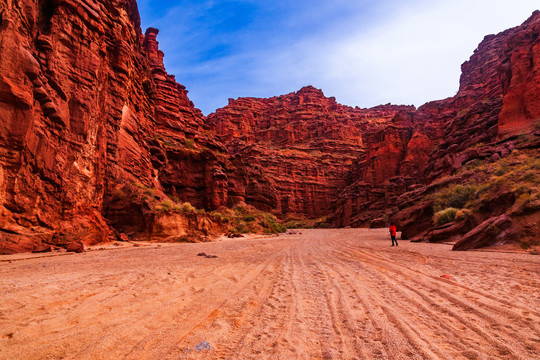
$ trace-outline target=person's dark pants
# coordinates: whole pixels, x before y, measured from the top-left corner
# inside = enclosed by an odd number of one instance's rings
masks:
[[[395,236],[393,235],[391,235],[392,242],[392,246],[394,246],[394,242],[395,242],[395,246],[398,246],[398,244]]]

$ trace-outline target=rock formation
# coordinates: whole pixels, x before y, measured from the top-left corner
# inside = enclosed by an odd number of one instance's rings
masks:
[[[268,99],[240,98],[205,118],[189,99],[185,88],[166,72],[156,38],[158,30],[150,27],[143,36],[135,0],[92,0],[22,1],[8,0],[0,3],[0,212],[0,253],[49,250],[49,245],[73,249],[111,239],[173,239],[186,236],[203,238],[226,230],[211,214],[191,209],[213,210],[245,203],[280,216],[328,217],[327,223],[334,226],[382,224],[391,216],[409,237],[440,237],[445,231],[432,232],[433,199],[429,195],[460,179],[472,179],[474,174],[461,173],[463,166],[478,161],[495,161],[508,157],[516,148],[537,156],[540,112],[539,59],[540,12],[536,12],[522,26],[486,37],[464,67],[457,96],[419,107],[387,105],[366,109],[343,106],[311,86],[289,94]],[[450,228],[458,232],[482,224],[502,223],[516,235],[518,227],[506,212],[519,198],[515,195],[496,197],[502,212],[485,211],[481,218]],[[524,217],[538,212],[531,201],[519,208]],[[503,241],[498,233],[490,238]]]
[[[149,110],[148,96],[142,85],[149,71],[144,67],[134,65],[145,61],[140,51],[136,51],[140,43],[139,16],[134,2],[118,1],[98,3],[91,0],[64,0],[37,4],[29,1],[17,2],[8,0],[0,5],[0,116],[2,120],[0,132],[0,208],[1,246],[18,250],[31,250],[34,245],[43,242],[62,245],[75,240],[87,243],[105,241],[112,233],[101,213],[101,204],[109,184],[120,178],[143,179],[149,181],[152,177],[148,160],[140,155],[144,146],[140,137],[143,127],[150,127],[150,117],[142,115]],[[128,114],[139,121],[130,121]]]
[[[0,116],[2,120],[0,131],[0,252],[30,251],[44,243],[64,246],[72,242],[88,244],[105,241],[126,229],[143,233],[152,227],[148,219],[156,203],[166,198],[155,165],[165,148],[154,140],[164,133],[177,138],[192,136],[203,125],[202,115],[187,99],[185,88],[165,72],[155,39],[156,29],[149,29],[146,36],[142,35],[136,2],[129,0],[108,1],[76,0],[45,1],[38,4],[28,1],[22,3],[9,0],[0,4]],[[134,203],[117,194],[132,193],[137,184],[153,190],[152,197],[133,196]]]
[[[270,208],[279,215],[298,214],[310,217],[321,217],[331,213],[333,201],[341,190],[347,185],[347,179],[359,159],[365,156],[366,148],[364,144],[368,135],[377,130],[384,132],[393,117],[400,111],[412,111],[413,107],[388,105],[370,109],[351,108],[337,103],[335,98],[326,98],[321,90],[308,86],[295,93],[267,99],[245,98],[230,100],[229,105],[208,116],[208,120],[219,138],[226,144],[230,155],[242,158],[250,167],[264,169],[264,175],[278,201]],[[377,177],[386,177],[387,168],[383,166],[375,170]],[[265,187],[258,190],[265,193]]]
[[[538,61],[540,12],[535,12],[524,24],[496,35],[487,36],[469,60],[463,64],[459,91],[454,97],[425,104],[419,108],[390,106],[368,109],[355,109],[337,104],[333,98],[326,98],[319,90],[309,87],[292,94],[269,99],[242,98],[229,101],[229,105],[207,117],[217,134],[228,145],[228,151],[266,169],[266,175],[277,196],[277,206],[272,210],[282,216],[293,213],[314,217],[327,215],[332,226],[365,226],[385,223],[391,217],[401,226],[405,238],[420,238],[429,233],[426,239],[436,241],[445,232],[434,229],[433,194],[455,183],[486,181],[469,174],[462,174],[465,165],[477,162],[495,162],[520,149],[533,149],[532,157],[537,154],[539,129],[538,96]],[[514,201],[498,202],[491,211],[480,211],[475,218],[451,227],[449,237],[457,238],[491,216],[499,216],[513,206]],[[319,154],[327,157],[321,168]]]
[[[486,36],[469,60],[463,64],[459,92],[452,98],[429,103],[419,108],[419,112],[423,112],[443,130],[440,144],[428,157],[423,183],[428,185],[401,195],[396,202],[400,210],[394,217],[397,222],[401,222],[405,237],[410,238],[434,240],[428,230],[434,226],[427,221],[433,214],[433,202],[428,195],[451,183],[485,183],[485,179],[478,179],[474,170],[467,171],[467,167],[473,168],[480,163],[494,163],[516,152],[524,152],[537,159],[540,142],[539,105],[540,92],[539,81],[540,42],[538,37],[540,32],[540,12],[536,10],[527,21],[518,27],[507,30],[499,34]],[[502,200],[506,191],[510,190],[508,184],[489,196],[500,200],[476,212],[476,225],[481,226],[492,216],[492,224],[505,212],[511,212],[516,199]],[[530,236],[539,229],[537,215],[536,220],[526,221],[524,236]],[[492,235],[492,241],[476,242],[479,247],[503,243],[505,236]],[[471,248],[467,243],[477,229],[473,229],[459,241],[459,249]],[[513,220],[504,216],[505,226],[512,228],[512,236],[506,236],[507,241],[517,238],[515,224],[508,224]],[[536,202],[537,190],[533,185],[527,194],[532,197],[531,203]],[[517,160],[512,166],[518,167],[521,161]],[[496,174],[492,174],[492,180],[497,181]],[[533,171],[539,171],[533,166]],[[537,213],[539,208],[532,211]]]

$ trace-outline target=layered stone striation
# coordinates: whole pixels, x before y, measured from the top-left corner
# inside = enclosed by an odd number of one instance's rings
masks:
[[[162,154],[168,156],[165,146],[156,140],[163,134],[176,138],[195,137],[204,125],[203,116],[188,99],[186,89],[165,72],[155,38],[157,30],[149,29],[145,37],[141,32],[137,3],[133,0],[97,1],[93,0],[25,1],[19,2],[9,0],[0,4],[0,173],[0,253],[37,250],[43,243],[65,246],[72,242],[90,244],[118,237],[123,230],[134,236],[143,232],[151,238],[156,217],[152,215],[157,203],[168,198],[159,176],[165,171],[157,165]],[[210,227],[178,219],[174,232]],[[147,188],[152,196],[139,196],[136,189]]]
[[[39,243],[65,244],[72,241],[99,242],[107,239],[112,232],[101,213],[103,200],[109,186],[118,179],[137,179],[151,182],[152,174],[149,157],[145,157],[145,131],[152,127],[150,97],[143,85],[149,74],[146,59],[139,49],[141,40],[139,15],[134,1],[61,0],[53,2],[9,1],[0,4],[0,148],[0,245],[20,250],[30,250]]]
[[[377,132],[384,133],[390,124],[393,117],[400,112],[414,111],[414,107],[389,105],[368,109],[354,108],[338,104],[334,98],[325,97],[322,91],[308,85],[297,92],[269,99],[243,98],[229,101],[229,105],[208,116],[208,121],[218,136],[227,146],[229,154],[242,158],[251,167],[264,169],[264,174],[277,199],[275,206],[269,208],[282,217],[288,214],[303,215],[309,217],[322,217],[331,213],[334,200],[350,180],[351,172],[361,158],[370,157],[371,136]],[[373,172],[364,175],[374,182],[379,182],[394,175],[391,170],[379,163],[372,165]]]
[[[313,218],[327,216],[332,226],[365,226],[378,218],[393,217],[408,237],[423,235],[431,228],[432,205],[426,196],[449,181],[466,164],[506,157],[516,148],[539,149],[539,46],[540,12],[535,12],[523,25],[486,38],[463,67],[458,95],[419,107],[387,105],[366,109],[343,106],[311,86],[289,94],[268,99],[238,98],[206,118],[187,97],[187,90],[166,72],[157,40],[158,29],[150,28],[142,35],[136,0],[59,0],[55,1],[9,0],[0,3],[0,209],[0,253],[40,250],[46,244],[69,247],[74,243],[92,244],[113,239],[172,239],[188,235],[206,237],[224,229],[212,217],[197,213],[186,214],[169,211],[170,204],[190,203],[200,209],[212,210],[246,203],[284,217],[294,214]],[[505,228],[512,229],[508,219],[504,217]]]
[[[475,214],[475,220],[468,224],[461,224],[461,230],[454,227],[433,230],[433,203],[428,195],[450,184],[457,184],[476,181],[474,172],[464,171],[465,167],[479,162],[490,163],[509,156],[514,151],[531,151],[537,155],[540,144],[539,102],[540,96],[539,76],[540,66],[540,11],[535,11],[530,18],[521,25],[498,34],[486,36],[469,60],[463,64],[459,91],[454,97],[425,104],[418,111],[427,114],[429,119],[440,124],[442,131],[441,141],[428,158],[423,178],[424,186],[415,187],[397,198],[393,219],[401,224],[405,238],[426,239],[432,241],[459,236],[471,230],[471,234],[464,235],[465,243],[472,241],[473,226],[496,222],[500,215],[511,211],[515,198],[508,200],[504,189],[493,197],[493,205]],[[505,239],[493,235],[491,242],[483,241],[482,246],[504,243]],[[505,236],[510,240],[517,238],[514,225],[506,227],[514,229]],[[524,228],[533,228],[535,224],[528,221]],[[469,248],[461,240],[459,248]],[[511,217],[505,216],[505,224],[511,221]]]

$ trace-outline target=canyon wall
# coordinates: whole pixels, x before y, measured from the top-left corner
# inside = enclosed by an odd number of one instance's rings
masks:
[[[418,108],[388,105],[371,109],[359,109],[336,104],[335,99],[325,97],[320,90],[308,86],[295,93],[268,99],[241,98],[229,101],[229,105],[207,118],[220,140],[227,144],[228,152],[248,160],[250,165],[264,168],[266,176],[277,196],[277,203],[273,211],[283,217],[300,214],[310,217],[326,216],[329,226],[381,226],[393,219],[403,231],[404,238],[421,238],[435,228],[433,193],[455,184],[471,182],[479,184],[488,181],[463,171],[468,164],[492,163],[522,150],[533,149],[527,153],[534,158],[538,151],[539,118],[539,34],[540,12],[536,12],[521,26],[485,38],[468,61],[463,64],[459,90],[454,97],[428,103]],[[491,211],[485,209],[474,214],[475,219],[455,231],[467,232],[484,220],[509,210],[514,202],[500,200]],[[535,217],[528,223],[530,236],[537,227],[538,221]],[[513,192],[518,196],[523,195],[502,187],[500,193]],[[536,190],[527,194],[536,199]]]
[[[7,248],[30,250],[42,243],[64,244],[72,241],[99,242],[107,240],[111,230],[100,213],[107,188],[120,179],[150,182],[153,177],[148,157],[142,156],[146,149],[143,141],[145,130],[152,127],[151,107],[149,97],[144,85],[150,74],[142,53],[138,51],[141,40],[139,15],[134,1],[110,1],[99,3],[92,0],[32,1],[8,1],[0,3],[0,116],[2,120],[0,132],[0,243]]]
[[[414,107],[388,105],[367,109],[353,108],[336,103],[335,98],[326,98],[321,90],[308,86],[294,93],[268,99],[244,98],[229,101],[229,105],[208,116],[208,121],[218,136],[226,145],[230,154],[242,158],[249,167],[264,169],[264,175],[277,199],[272,211],[282,216],[289,214],[317,217],[326,216],[332,212],[332,203],[339,193],[347,184],[353,167],[357,165],[359,159],[365,157],[368,149],[365,143],[371,144],[369,135],[377,131],[385,131],[393,117],[401,111],[413,111]],[[366,175],[373,182],[382,182],[393,171],[383,165]]]
[[[154,223],[163,217],[154,211],[157,204],[167,199],[160,176],[166,177],[167,171],[161,164],[171,153],[159,139],[165,136],[177,139],[193,138],[204,126],[203,116],[188,99],[186,89],[165,72],[162,60],[164,54],[157,49],[156,29],[149,29],[145,37],[141,32],[137,5],[134,0],[102,1],[87,0],[17,1],[9,0],[0,4],[0,191],[0,251],[4,253],[39,250],[48,244],[64,246],[72,242],[91,244],[117,238],[125,231],[130,235],[144,234],[152,238]],[[175,235],[201,228],[208,232],[209,225],[200,225],[206,221],[178,215],[178,219],[168,221],[186,225],[173,226]],[[192,161],[189,153],[186,162]]]
[[[536,12],[523,25],[486,38],[463,67],[458,95],[420,107],[385,105],[367,109],[347,107],[309,85],[297,92],[268,99],[240,98],[205,118],[189,99],[185,88],[166,72],[157,40],[158,30],[152,27],[142,34],[136,0],[6,0],[0,4],[0,253],[43,250],[50,246],[67,246],[74,242],[88,245],[113,239],[173,239],[189,236],[206,238],[226,230],[226,226],[207,212],[171,211],[186,204],[209,211],[245,203],[280,216],[327,217],[328,226],[362,226],[382,224],[391,218],[398,222],[406,237],[423,236],[432,226],[432,202],[425,195],[449,182],[467,163],[505,158],[516,149],[528,149],[537,155],[540,112],[539,40],[540,12]]]

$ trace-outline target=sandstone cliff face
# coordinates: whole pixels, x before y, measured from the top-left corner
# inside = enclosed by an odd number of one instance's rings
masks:
[[[384,136],[392,118],[400,111],[412,111],[413,107],[388,105],[370,109],[351,108],[337,103],[335,98],[326,98],[321,90],[308,86],[295,93],[267,99],[245,98],[230,100],[229,105],[208,116],[208,120],[219,138],[226,142],[230,156],[240,156],[250,168],[264,169],[264,177],[276,199],[275,204],[270,203],[264,204],[269,209],[282,216],[289,214],[297,214],[313,217],[326,216],[332,212],[332,204],[340,191],[347,185],[351,170],[366,153],[370,154],[371,134],[378,131]],[[368,158],[374,162],[365,177],[374,177],[373,181],[380,182],[383,178],[394,176],[393,172],[373,155]],[[268,193],[268,188],[262,187],[251,192]],[[392,139],[385,139],[393,147]],[[395,156],[397,162],[402,153]],[[386,157],[389,152],[382,151]]]
[[[1,223],[3,240],[17,243],[20,248],[31,251],[34,243],[44,241],[55,244],[61,244],[76,238],[91,243],[105,240],[111,232],[101,214],[101,203],[109,182],[122,177],[131,178],[152,179],[148,158],[141,157],[145,145],[141,141],[142,127],[150,127],[150,119],[142,114],[149,111],[148,96],[141,85],[147,76],[147,68],[135,66],[145,60],[138,50],[141,35],[138,31],[139,19],[135,2],[128,1],[95,2],[91,0],[71,0],[35,3],[31,1],[21,2],[8,0],[0,5],[0,116],[2,120],[0,132],[0,162]]]
[[[312,217],[329,216],[329,223],[335,226],[380,224],[393,217],[403,229],[405,237],[417,236],[433,228],[433,203],[429,195],[455,182],[468,181],[470,175],[458,175],[465,165],[480,161],[492,161],[509,156],[515,148],[538,148],[538,130],[533,119],[538,119],[538,26],[540,14],[536,12],[523,25],[496,35],[487,36],[469,60],[463,64],[459,91],[454,97],[425,104],[418,109],[392,106],[372,109],[354,109],[337,104],[333,98],[327,98],[317,89],[308,86],[296,93],[269,99],[242,98],[230,101],[228,106],[209,116],[208,120],[222,140],[227,143],[229,152],[248,160],[248,166],[260,166],[266,170],[265,176],[276,195],[277,204],[273,210],[282,216],[293,213]],[[511,206],[511,202],[498,204],[494,211],[479,214],[476,220],[453,228],[454,234],[467,232],[476,223]],[[528,140],[523,141],[515,136],[528,133]],[[326,156],[327,162],[322,162],[318,155]]]
[[[395,219],[406,237],[441,238],[450,231],[465,232],[485,218],[431,232],[434,201],[428,195],[454,182],[473,180],[475,175],[461,172],[463,166],[479,161],[495,161],[509,156],[516,148],[537,154],[540,132],[539,40],[540,12],[536,12],[522,26],[486,37],[464,67],[457,96],[415,107],[387,105],[366,109],[346,107],[309,86],[290,94],[267,99],[239,98],[206,119],[188,98],[186,89],[166,72],[157,40],[158,29],[149,28],[143,36],[135,0],[94,0],[22,1],[8,0],[0,3],[0,222],[0,253],[38,250],[42,244],[66,246],[74,242],[90,244],[114,238],[171,239],[188,235],[203,237],[224,229],[210,215],[168,211],[186,201],[200,209],[212,210],[246,203],[284,217],[292,213],[313,218],[329,216],[328,223],[335,226],[381,224],[389,217]],[[516,198],[502,194],[493,203],[497,211],[483,210],[482,217],[500,217]],[[504,217],[505,228],[515,229],[508,218]],[[527,216],[537,210],[528,204]]]
[[[153,166],[165,149],[154,141],[162,132],[175,137],[193,136],[201,127],[202,115],[187,98],[185,89],[165,72],[155,38],[157,31],[151,28],[144,37],[140,30],[140,20],[135,1],[62,0],[53,2],[9,1],[0,4],[0,176],[0,247],[2,252],[30,251],[43,242],[55,245],[63,245],[75,241],[91,244],[116,236],[116,230],[110,224],[117,225],[120,230],[128,228],[144,231],[147,216],[156,202],[166,198],[159,177],[160,171]],[[134,184],[141,184],[156,191],[151,199],[135,199],[135,203],[123,201],[124,209],[112,197],[113,191],[129,193]]]
[[[537,86],[540,82],[540,43],[539,39],[540,29],[540,14],[537,10],[522,26],[511,31],[504,43],[503,48],[505,59],[501,65],[506,72],[509,78],[504,85],[504,92],[503,107],[499,116],[498,127],[499,137],[503,137],[530,132],[531,128],[539,126],[538,121],[540,117],[540,86]]]
[[[437,236],[431,230],[435,225],[427,220],[433,217],[432,203],[428,195],[451,183],[481,183],[474,171],[466,171],[481,163],[496,163],[499,159],[508,157],[514,150],[529,149],[537,156],[540,136],[537,120],[540,116],[538,111],[540,90],[538,78],[539,64],[538,50],[540,45],[539,39],[540,12],[536,11],[524,24],[496,35],[487,35],[470,59],[463,64],[459,91],[455,97],[426,104],[418,109],[427,114],[431,120],[440,124],[442,131],[441,143],[429,156],[424,174],[424,183],[430,186],[408,192],[396,199],[396,203],[400,210],[393,219],[402,224],[405,238],[427,239],[433,241]],[[465,233],[475,226],[493,216],[492,224],[499,215],[511,211],[516,199],[502,200],[509,190],[502,186],[499,194],[493,194],[494,200],[491,207],[485,208],[476,213],[473,223],[462,227],[459,231],[454,228],[438,231],[448,237]],[[482,246],[491,245],[502,241],[494,235],[491,243],[485,242]],[[509,241],[516,237],[515,225],[513,231],[507,236]],[[513,166],[520,165],[518,160]],[[462,248],[468,248],[466,243]]]

